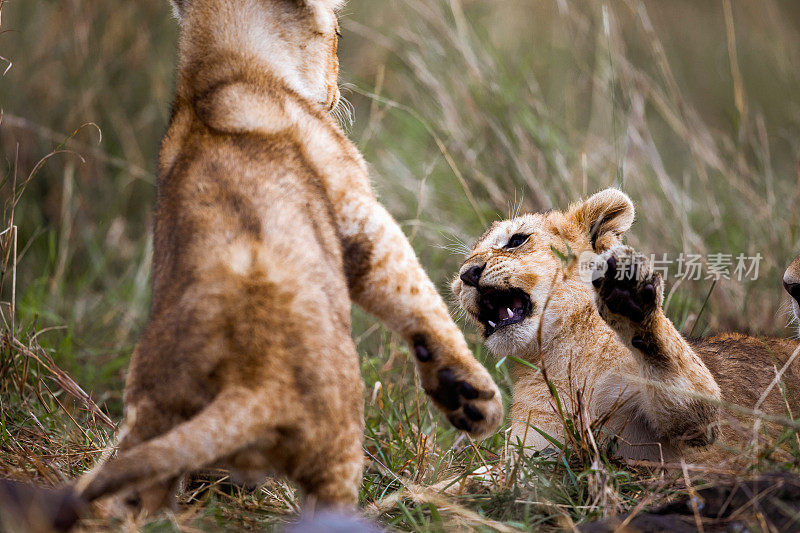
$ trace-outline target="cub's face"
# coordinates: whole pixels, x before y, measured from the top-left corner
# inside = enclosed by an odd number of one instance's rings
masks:
[[[800,322],[800,256],[794,260],[786,271],[783,278],[784,286],[791,296],[792,298],[792,307],[795,318]]]
[[[592,293],[588,280],[581,279],[577,261],[566,261],[571,255],[578,259],[585,252],[599,253],[620,242],[621,235],[628,230],[634,219],[634,206],[625,194],[615,189],[607,189],[564,211],[554,211],[544,214],[530,214],[496,223],[478,240],[451,287],[462,307],[483,333],[487,347],[497,355],[520,355],[526,353],[538,341],[543,313],[552,312],[554,300],[560,304],[591,301]],[[553,332],[548,331],[549,320],[541,326],[543,340]]]

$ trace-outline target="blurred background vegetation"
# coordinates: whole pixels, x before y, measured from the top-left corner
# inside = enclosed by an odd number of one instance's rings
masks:
[[[341,15],[345,33],[341,51],[345,95],[357,108],[351,134],[371,163],[377,192],[413,238],[425,265],[442,290],[461,262],[457,243],[471,243],[491,221],[507,216],[520,201],[523,211],[557,208],[603,187],[621,184],[638,205],[639,218],[631,233],[632,244],[652,253],[760,253],[765,257],[759,282],[724,282],[716,288],[704,316],[712,329],[729,328],[785,334],[780,273],[800,248],[798,150],[800,139],[800,5],[792,1],[693,2],[472,0],[374,2],[351,0]],[[8,1],[4,4],[0,52],[12,65],[0,82],[0,102],[4,115],[0,134],[7,199],[13,175],[25,182],[42,157],[55,149],[65,151],[45,162],[27,184],[16,211],[21,255],[16,286],[20,321],[38,319],[39,327],[67,327],[47,335],[62,361],[75,364],[85,385],[96,390],[120,372],[146,316],[149,302],[150,236],[157,151],[168,120],[173,87],[177,27],[165,0],[120,3],[107,0]],[[678,286],[679,300],[693,303],[670,309],[677,320],[698,309],[711,283],[691,281]]]
[[[789,336],[781,271],[800,250],[798,149],[800,137],[800,6],[795,0],[613,0],[395,0],[350,0],[343,12],[342,80],[356,115],[350,134],[371,164],[376,191],[412,238],[426,268],[444,293],[462,258],[461,251],[490,224],[519,208],[528,211],[557,208],[606,186],[619,185],[633,197],[639,213],[629,240],[644,252],[762,254],[760,280],[717,284],[695,332],[732,329]],[[173,87],[177,29],[166,0],[7,0],[2,6],[0,78],[0,170],[4,210],[18,227],[14,334],[36,344],[118,419],[125,366],[148,313],[152,215],[157,151],[168,120]],[[378,369],[401,345],[358,312],[354,334],[365,357],[365,376],[371,388],[380,378]],[[674,285],[668,313],[688,332],[694,326],[712,282],[688,281]],[[2,277],[3,321],[11,328],[12,261]],[[7,345],[0,373],[19,372]],[[1,397],[9,414],[13,387],[5,383]],[[5,259],[14,251],[7,233],[2,244]],[[500,369],[497,378],[508,388],[507,373]],[[483,358],[471,328],[464,325]]]

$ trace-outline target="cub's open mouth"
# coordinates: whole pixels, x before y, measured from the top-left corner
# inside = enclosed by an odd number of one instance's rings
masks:
[[[519,289],[503,290],[488,289],[481,292],[479,298],[479,321],[485,325],[485,336],[488,337],[501,328],[521,322],[531,314],[533,307],[531,300],[527,293]]]

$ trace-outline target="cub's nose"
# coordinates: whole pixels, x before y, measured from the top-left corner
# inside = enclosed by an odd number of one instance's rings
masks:
[[[461,273],[460,278],[467,286],[478,287],[480,277],[486,265],[473,265],[468,268],[463,272]]]
[[[784,280],[783,284],[786,290],[799,305],[800,303],[800,283],[790,282]]]

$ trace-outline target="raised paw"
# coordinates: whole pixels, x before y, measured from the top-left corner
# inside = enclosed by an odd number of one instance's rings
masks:
[[[627,319],[636,324],[644,323],[661,306],[663,298],[663,280],[660,274],[653,272],[648,259],[627,246],[617,246],[602,254],[598,262],[599,270],[593,280],[593,284],[596,290],[596,302],[601,316],[614,327],[612,314]]]
[[[485,436],[498,426],[502,417],[502,405],[499,392],[489,378],[489,384],[483,379],[477,379],[474,385],[470,380],[470,376],[461,376],[453,367],[443,367],[436,372],[436,385],[426,390],[455,427],[476,436]],[[484,376],[473,376],[473,378],[484,378]]]
[[[471,357],[445,359],[445,354],[434,354],[426,343],[416,340],[414,344],[414,352],[420,363],[419,369],[424,389],[455,427],[468,433],[477,438],[486,436],[496,429],[502,420],[503,412],[502,400],[499,390],[486,369]]]

